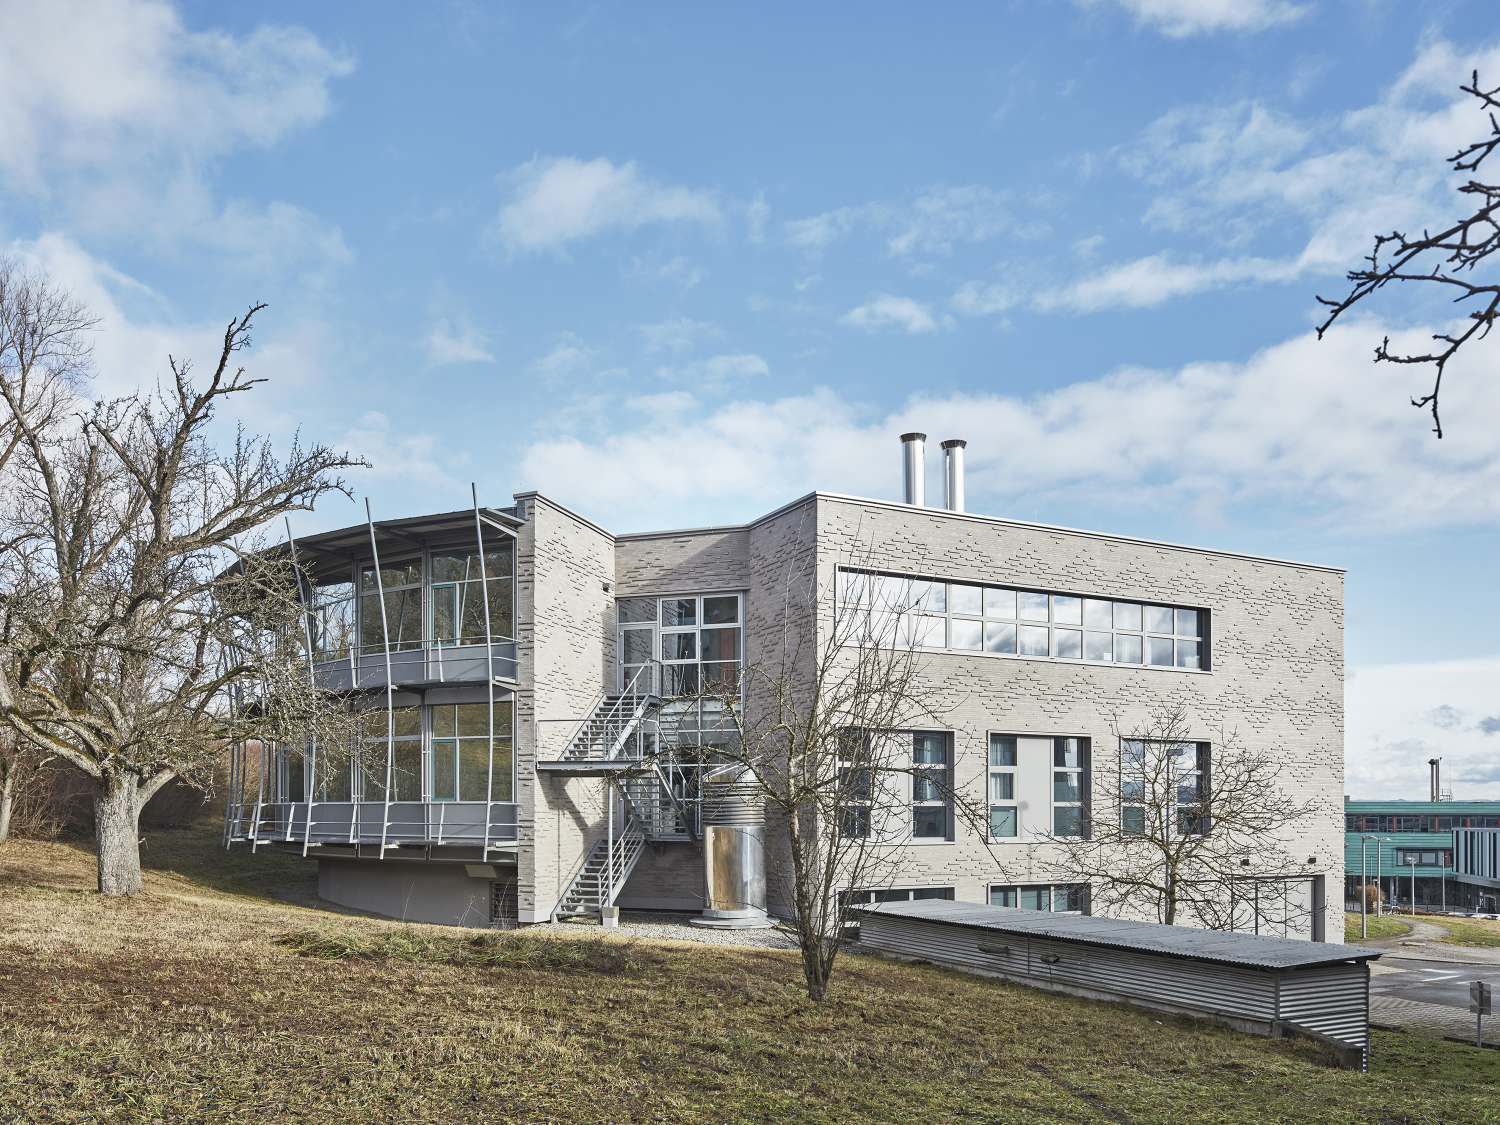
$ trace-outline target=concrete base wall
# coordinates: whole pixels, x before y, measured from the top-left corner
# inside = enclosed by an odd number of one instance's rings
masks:
[[[704,846],[700,843],[683,843],[649,844],[619,896],[618,905],[625,909],[646,910],[701,911],[705,905]]]
[[[492,879],[468,876],[465,865],[385,860],[349,861],[319,860],[319,896],[336,904],[407,921],[488,927]],[[514,869],[496,865],[495,869],[502,878],[514,878]]]

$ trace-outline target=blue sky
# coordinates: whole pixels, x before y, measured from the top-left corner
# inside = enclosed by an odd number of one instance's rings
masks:
[[[1492,577],[1500,538],[1500,395],[1494,342],[1475,349],[1451,375],[1442,443],[1406,401],[1421,377],[1368,363],[1380,336],[1431,333],[1452,310],[1394,294],[1317,343],[1315,292],[1333,293],[1376,229],[1443,221],[1457,205],[1442,159],[1485,127],[1456,91],[1475,64],[1500,82],[1500,20],[1489,2],[1364,0],[1067,0],[943,6],[940,16],[908,6],[576,6],[0,3],[0,243],[73,287],[103,318],[96,348],[101,394],[157,378],[169,351],[208,359],[222,322],[252,300],[268,301],[249,363],[272,381],[241,405],[249,427],[345,445],[373,461],[352,483],[382,516],[466,505],[470,480],[492,504],[537,487],[619,531],[744,520],[813,488],[894,497],[901,430],[968,438],[972,510],[1347,566],[1348,788],[1361,796],[1423,794],[1426,756],[1444,754],[1459,792],[1500,796],[1500,616]],[[350,522],[356,507],[330,503],[298,530]]]

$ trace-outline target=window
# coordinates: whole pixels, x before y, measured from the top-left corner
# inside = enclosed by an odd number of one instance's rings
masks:
[[[1054,740],[1052,812],[1053,818],[1052,832],[1057,836],[1082,837],[1086,834],[1086,818],[1085,811],[1088,771],[1088,739],[1059,737]]]
[[[870,835],[874,779],[869,764],[869,737],[859,731],[846,731],[841,734],[841,742],[837,800],[841,822],[841,833],[845,838],[862,839]]]
[[[1398,866],[1408,866],[1413,864],[1426,867],[1444,867],[1451,866],[1452,860],[1451,849],[1427,849],[1395,848],[1395,861]]]
[[[1013,736],[991,734],[989,738],[989,832],[992,839],[1016,838],[1019,832],[1019,812],[1016,795],[1017,739]]]
[[[422,748],[421,708],[403,705],[388,713],[383,709],[363,712],[360,717],[362,733],[360,763],[363,782],[362,799],[368,802],[386,801],[386,781],[388,774],[391,781],[390,801],[420,801]]]
[[[359,616],[361,653],[371,654],[384,652],[387,639],[392,652],[421,648],[421,601],[422,563],[417,559],[395,564],[381,563],[378,579],[374,566],[361,568]],[[384,595],[384,616],[382,616],[381,591]]]
[[[346,579],[325,581],[313,586],[309,608],[309,624],[312,644],[313,658],[320,661],[347,657],[354,640],[355,611],[353,582]]]
[[[513,595],[513,545],[507,541],[485,550],[482,565],[477,549],[459,549],[432,553],[431,561],[432,638],[436,646],[477,644],[514,637]],[[487,589],[488,623],[485,602],[481,600],[481,584]]]
[[[945,887],[889,888],[881,890],[869,890],[863,889],[846,892],[842,896],[847,905],[871,905],[877,903],[934,900],[954,901],[955,897],[954,887]]]
[[[1186,669],[1207,669],[1208,612],[1202,609],[907,577],[841,568],[839,576],[839,605],[857,615],[850,633],[864,643],[1061,660]]]
[[[743,630],[741,598],[737,593],[686,597],[620,599],[617,605],[619,620],[619,654],[622,688],[634,683],[641,688],[651,688],[649,663],[653,656],[662,662],[662,682],[653,688],[667,698],[736,692],[742,658]],[[713,708],[711,700],[703,706]]]
[[[490,706],[485,703],[447,704],[430,707],[431,741],[429,792],[433,801],[511,801],[513,796],[512,769],[512,702],[498,700],[494,703],[493,784],[490,784]]]
[[[916,840],[953,840],[951,735],[945,733],[918,732],[913,735],[911,786],[912,802],[912,837]]]
[[[996,885],[989,888],[989,905],[1061,913],[1088,914],[1090,910],[1089,887],[1084,883],[1062,884]]]
[[[1174,834],[1206,834],[1210,827],[1204,807],[1208,793],[1209,745],[1205,743],[1126,739],[1121,742],[1120,798],[1121,804],[1121,827],[1124,832],[1167,838]]]

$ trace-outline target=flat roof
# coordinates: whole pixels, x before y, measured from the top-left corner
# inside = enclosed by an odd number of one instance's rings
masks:
[[[1400,799],[1386,800],[1351,800],[1344,802],[1344,812],[1375,813],[1386,811],[1397,813],[1467,813],[1479,812],[1500,814],[1500,800],[1470,800],[1420,801]]]
[[[1381,956],[1383,949],[1190,928],[1124,920],[940,900],[921,900],[878,904],[854,908],[857,913],[878,914],[966,928],[1042,938],[1143,953],[1164,955],[1266,971],[1372,960]]]
[[[895,501],[814,490],[746,523],[704,526],[613,535],[617,541],[623,541],[703,534],[745,531],[813,500],[828,500],[973,522],[1045,531],[1175,550],[1344,574],[1347,568],[1237,551],[1209,548],[1108,532],[963,512],[955,512],[939,507],[912,505]]]

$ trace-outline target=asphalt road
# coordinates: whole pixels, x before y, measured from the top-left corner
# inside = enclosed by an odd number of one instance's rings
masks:
[[[1483,980],[1492,985],[1495,1025],[1500,1031],[1500,965],[1465,965],[1446,962],[1387,957],[1376,963],[1381,970],[1371,974],[1372,993],[1432,1004],[1454,1007],[1467,1011],[1470,1001],[1469,986],[1472,981]]]

